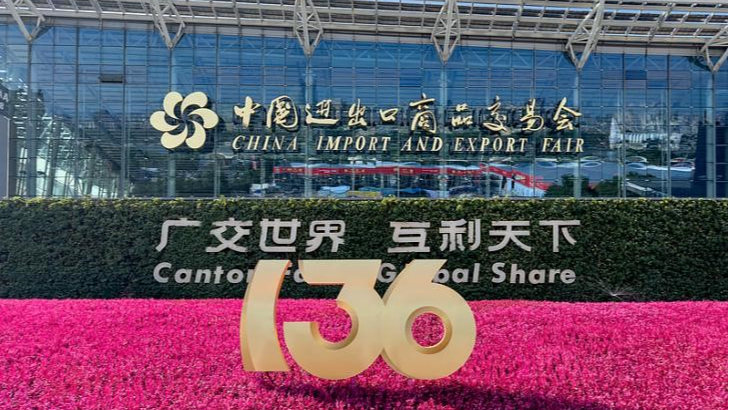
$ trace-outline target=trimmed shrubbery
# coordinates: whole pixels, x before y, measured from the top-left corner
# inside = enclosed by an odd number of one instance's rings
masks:
[[[397,200],[365,201],[313,200],[62,200],[0,200],[0,298],[88,298],[155,297],[176,298],[243,297],[244,283],[158,283],[153,277],[154,266],[167,261],[173,268],[166,274],[171,277],[176,269],[252,269],[258,259],[381,259],[394,265],[399,272],[411,258],[447,258],[446,269],[473,269],[474,264],[480,264],[480,283],[447,283],[469,299],[525,299],[573,301],[727,299],[727,202],[722,200]],[[491,265],[505,262],[507,273],[512,263],[523,269],[570,269],[576,273],[575,283],[529,284],[492,283]],[[296,245],[296,254],[263,254],[258,246],[261,219],[301,220]],[[438,231],[442,220],[481,219],[481,245],[477,249],[464,251],[440,252],[441,236]],[[432,223],[428,233],[429,254],[387,254],[387,247],[393,247],[391,221],[420,221]],[[240,241],[249,253],[234,252],[206,253],[205,248],[219,243],[209,233],[212,223],[230,218],[252,221],[251,234]],[[305,253],[311,220],[346,220],[345,242],[336,253],[330,253],[328,242],[317,251]],[[519,238],[532,247],[531,253],[511,244],[496,252],[489,252],[487,247],[498,243],[502,238],[489,236],[490,222],[504,220],[530,220],[530,236]],[[289,275],[284,282],[281,297],[335,297],[339,287],[298,284]],[[579,219],[582,226],[569,228],[577,243],[571,246],[562,237],[559,253],[552,253],[552,228],[538,225],[540,220]],[[201,228],[172,228],[168,247],[157,253],[163,220],[180,218],[201,220]],[[378,290],[383,291],[388,285],[380,282]]]

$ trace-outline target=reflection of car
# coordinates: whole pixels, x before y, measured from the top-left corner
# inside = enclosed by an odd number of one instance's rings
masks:
[[[474,186],[470,185],[460,186],[454,187],[449,189],[449,196],[454,197],[468,197],[473,196],[478,194],[478,188]]]
[[[256,197],[260,197],[264,195],[264,192],[269,192],[267,191],[275,186],[272,184],[263,183],[265,184],[251,184],[250,191],[251,195]]]
[[[671,166],[673,168],[687,168],[692,169],[694,168],[694,164],[692,162],[688,161],[684,162],[679,162],[673,163],[672,161]]]
[[[161,171],[157,168],[149,167],[141,167],[142,174],[143,178],[149,179],[158,177]]]
[[[512,164],[513,162],[512,158],[510,157],[502,157],[494,156],[496,157],[492,157],[489,162],[491,163],[495,163]]]
[[[279,186],[272,184],[252,184],[250,191],[252,196],[257,197],[266,197],[283,196],[287,194],[283,188]]]
[[[647,158],[640,156],[631,156],[626,158],[626,162],[633,163],[646,163],[648,162]]]
[[[411,198],[420,197],[428,197],[430,196],[427,190],[420,188],[407,188],[399,190],[399,196],[402,198],[406,198],[413,197]]]
[[[346,197],[347,192],[350,190],[350,186],[346,185],[341,185],[333,187],[327,186],[323,186],[317,193],[317,197],[332,197],[341,198]]]
[[[633,162],[635,163],[630,163],[626,165],[627,167],[628,168],[632,170],[646,170],[646,168],[647,168],[645,164],[641,163]]]
[[[376,192],[380,193],[382,197],[396,197],[397,195],[397,190],[394,188],[390,188],[368,187],[364,187],[359,189],[358,190],[358,191],[363,192]]]
[[[582,169],[583,168],[591,168],[600,167],[602,164],[600,162],[594,161],[588,161],[581,164]]]
[[[548,161],[541,160],[536,162],[536,165],[543,168],[556,168],[557,166],[556,162]]]

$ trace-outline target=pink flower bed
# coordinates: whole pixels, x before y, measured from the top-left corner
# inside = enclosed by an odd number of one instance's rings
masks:
[[[316,409],[320,408],[477,409],[727,409],[727,302],[565,304],[541,302],[489,301],[471,303],[478,325],[478,341],[469,362],[453,376],[435,381],[412,381],[394,372],[380,359],[361,375],[346,381],[332,382],[311,377],[292,364],[292,372],[268,375],[245,373],[240,360],[238,332],[241,301],[230,300],[165,301],[161,300],[0,300],[0,407],[6,409]],[[330,340],[342,338],[349,326],[346,316],[329,300],[283,300],[280,305],[281,319],[322,321],[323,332]],[[415,328],[421,340],[435,340],[432,334],[441,331],[438,321],[424,320]]]

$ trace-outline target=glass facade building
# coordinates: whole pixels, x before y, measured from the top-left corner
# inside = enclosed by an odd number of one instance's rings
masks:
[[[171,51],[151,23],[56,19],[29,44],[11,17],[0,17],[0,82],[9,92],[8,187],[10,196],[35,197],[436,197],[727,197],[727,64],[714,73],[693,53],[679,48],[600,46],[578,72],[561,44],[537,41],[463,40],[444,64],[428,37],[326,33],[308,58],[291,30],[193,25]],[[150,124],[150,115],[162,109],[165,96],[172,90],[183,96],[202,91],[219,120],[205,131],[205,143],[198,150],[183,145],[169,150],[160,144],[161,132]],[[492,145],[479,149],[484,137],[494,141],[503,133],[481,126],[499,119],[507,128],[523,127],[532,100],[535,114],[547,123],[558,124],[557,108],[563,100],[572,111],[570,126],[557,134],[546,126],[525,136],[523,151],[513,152]],[[276,98],[286,96],[300,123],[295,129],[268,127]],[[320,127],[305,125],[307,103],[313,116],[324,117],[317,104],[331,99],[329,118],[340,120],[334,126]],[[581,151],[544,149],[544,138],[582,139]],[[276,149],[239,149],[251,135],[281,142]],[[420,110],[432,112],[434,131],[424,134],[412,129]],[[259,107],[246,126],[238,113],[248,97]],[[351,142],[352,149],[325,149],[321,143],[331,137]],[[454,118],[472,115],[473,126],[454,126]],[[402,149],[414,135],[432,137],[407,149]],[[398,108],[394,121],[384,121],[379,111]],[[355,149],[359,139],[378,145],[378,149]],[[412,103],[427,97],[435,99],[424,109]],[[194,130],[196,124],[183,119],[176,125]],[[441,137],[443,149],[431,149],[435,137]]]

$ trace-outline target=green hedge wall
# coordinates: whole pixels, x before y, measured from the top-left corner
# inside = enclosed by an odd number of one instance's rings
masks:
[[[240,298],[244,294],[245,282],[237,284],[159,283],[153,279],[153,269],[159,262],[169,262],[173,269],[253,268],[258,259],[382,259],[401,269],[412,258],[447,258],[447,268],[472,268],[475,263],[480,263],[480,283],[448,283],[468,299],[523,299],[571,301],[727,299],[727,202],[710,200],[392,200],[372,201],[294,200],[37,200],[0,200],[0,298],[111,298],[134,297],[178,298]],[[496,262],[517,263],[521,269],[572,269],[577,275],[573,284],[516,284],[491,282],[491,265]],[[298,219],[303,222],[298,234],[296,254],[264,254],[257,248],[262,218]],[[440,220],[482,219],[482,244],[474,251],[440,252]],[[387,247],[394,246],[389,221],[431,221],[427,242],[433,251],[429,254],[387,254]],[[252,234],[241,242],[249,248],[248,254],[228,250],[215,254],[204,250],[218,243],[209,233],[212,222],[231,218],[253,221]],[[345,240],[338,253],[330,253],[328,241],[319,251],[304,253],[310,220],[342,219],[347,222]],[[501,238],[489,237],[490,222],[500,220],[531,220],[530,236],[522,240],[533,247],[530,253],[511,244],[501,251],[491,252],[486,248],[499,242]],[[539,219],[580,219],[581,226],[569,229],[577,243],[571,246],[562,238],[559,253],[552,253],[552,228],[538,226]],[[296,283],[289,275],[284,282],[281,297],[335,297],[337,286],[312,286]],[[155,250],[164,220],[179,218],[201,220],[202,228],[172,228],[168,247],[159,253]],[[384,291],[388,285],[380,283],[377,290]]]

